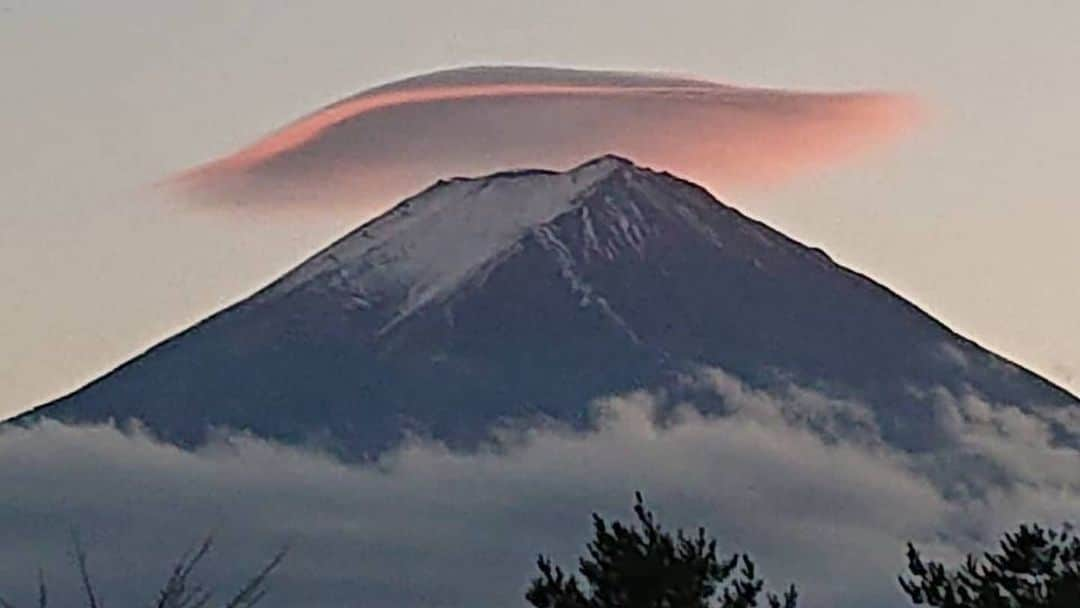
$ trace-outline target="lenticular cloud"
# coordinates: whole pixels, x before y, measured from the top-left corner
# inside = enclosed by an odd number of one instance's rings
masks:
[[[482,173],[509,167],[574,165],[583,158],[606,153],[625,154],[654,167],[676,171],[706,184],[725,187],[776,183],[800,172],[839,162],[904,131],[917,113],[912,99],[884,93],[822,93],[730,86],[702,80],[636,73],[513,67],[486,67],[445,71],[395,82],[359,93],[292,122],[235,153],[174,176],[167,184],[211,201],[311,205],[381,203],[449,175]]]

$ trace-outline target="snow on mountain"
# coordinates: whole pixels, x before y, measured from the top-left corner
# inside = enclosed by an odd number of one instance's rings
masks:
[[[335,287],[349,291],[361,306],[365,306],[370,295],[382,291],[406,291],[398,313],[400,318],[450,291],[473,272],[511,246],[532,227],[546,222],[568,210],[598,181],[614,172],[630,166],[627,160],[607,155],[563,173],[536,171],[504,173],[484,179],[458,179],[440,183],[398,205],[387,214],[353,232],[321,252],[262,294],[263,298],[274,298],[312,280],[333,273]]]

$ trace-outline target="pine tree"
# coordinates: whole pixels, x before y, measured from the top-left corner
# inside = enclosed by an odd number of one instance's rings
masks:
[[[542,555],[538,560],[540,576],[534,579],[525,599],[537,608],[754,608],[763,600],[772,608],[796,608],[797,596],[794,586],[781,596],[764,592],[764,583],[757,575],[753,561],[746,554],[723,559],[717,557],[716,541],[707,537],[702,527],[693,536],[678,530],[674,536],[662,529],[651,512],[645,508],[641,495],[637,494],[634,509],[639,527],[616,522],[609,524],[597,514],[593,515],[594,538],[587,546],[588,556],[579,559],[579,571],[583,585],[575,575],[569,575]]]
[[[999,552],[985,554],[981,560],[970,554],[962,566],[952,572],[939,562],[924,561],[916,548],[909,543],[907,552],[909,577],[900,577],[900,584],[914,604],[945,608],[1080,608],[1080,540],[1068,525],[1057,531],[1035,526],[1020,526],[1019,531],[1004,535]]]

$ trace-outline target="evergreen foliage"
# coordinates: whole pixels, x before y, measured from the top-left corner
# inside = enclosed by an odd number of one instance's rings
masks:
[[[909,577],[900,577],[900,584],[914,604],[942,608],[1080,608],[1080,539],[1068,525],[1057,530],[1034,526],[1020,526],[1018,531],[1005,535],[997,552],[987,553],[980,559],[970,554],[961,567],[950,571],[942,563],[924,560],[916,548],[909,544],[907,553]]]
[[[708,537],[702,527],[692,536],[679,530],[673,535],[662,529],[651,512],[645,508],[641,495],[637,494],[634,509],[638,526],[624,524],[617,521],[610,524],[598,515],[593,515],[594,538],[587,546],[588,555],[579,560],[580,581],[574,574],[569,575],[542,555],[538,560],[539,576],[533,582],[525,597],[535,608],[754,608],[764,601],[772,608],[796,608],[797,594],[793,585],[782,595],[764,592],[764,580],[758,578],[754,562],[745,554],[719,559],[715,540]]]

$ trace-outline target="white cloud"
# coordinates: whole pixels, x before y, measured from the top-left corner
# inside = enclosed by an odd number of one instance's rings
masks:
[[[6,428],[0,436],[0,484],[6,491],[0,507],[0,588],[26,603],[33,588],[27,583],[38,563],[48,568],[59,601],[75,588],[65,554],[69,527],[82,528],[107,602],[145,601],[178,553],[207,530],[218,530],[220,552],[207,565],[207,582],[235,584],[283,542],[295,546],[275,584],[267,605],[359,605],[372,606],[520,605],[538,552],[550,553],[569,565],[588,536],[590,511],[626,518],[634,490],[640,490],[669,526],[706,525],[727,551],[750,550],[772,582],[798,582],[809,605],[858,606],[903,604],[894,579],[903,565],[903,542],[917,540],[945,557],[978,547],[1021,519],[1057,522],[1080,511],[1079,454],[1075,447],[1055,444],[1044,417],[942,393],[939,403],[942,434],[950,442],[933,453],[905,454],[878,441],[870,410],[797,387],[772,395],[752,390],[727,374],[709,369],[688,382],[724,397],[732,411],[724,417],[704,418],[686,404],[657,424],[664,392],[631,394],[598,402],[596,428],[584,434],[551,427],[520,430],[479,451],[464,454],[427,442],[413,441],[371,465],[346,465],[319,454],[234,435],[192,453],[157,443],[140,433],[45,423],[31,429]]]

